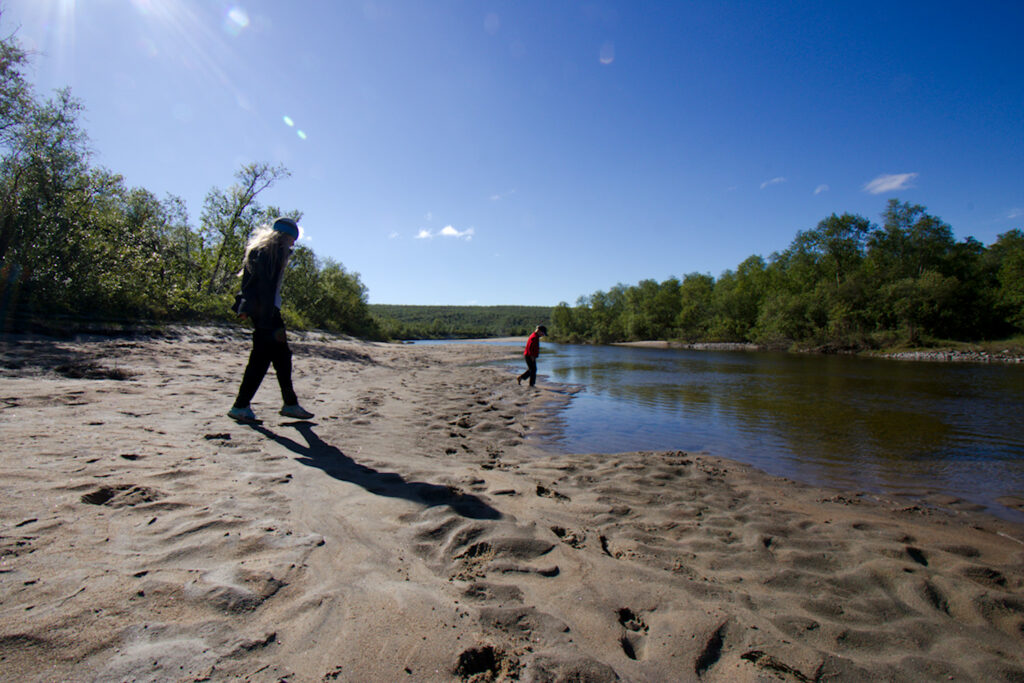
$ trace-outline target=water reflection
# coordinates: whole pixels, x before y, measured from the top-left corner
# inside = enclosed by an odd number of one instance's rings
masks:
[[[1024,440],[1018,427],[1024,411],[1024,368],[1017,366],[957,365],[897,362],[848,357],[801,356],[777,353],[710,352],[612,347],[587,347],[547,344],[539,367],[551,380],[585,386],[561,418],[561,434],[551,444],[560,451],[603,452],[667,449],[702,450],[748,462],[770,472],[820,484],[907,494],[936,490],[992,506],[994,497],[1024,492]],[[1024,521],[1024,516],[1000,507],[992,512]]]

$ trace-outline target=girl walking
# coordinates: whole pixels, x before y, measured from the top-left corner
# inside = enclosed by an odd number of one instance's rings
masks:
[[[277,218],[272,225],[255,231],[247,244],[241,274],[241,298],[236,312],[242,319],[251,318],[254,325],[252,348],[237,397],[228,415],[239,422],[256,422],[250,403],[272,363],[274,367],[283,399],[282,416],[298,419],[311,419],[314,415],[300,406],[292,385],[292,354],[287,343],[285,327],[281,314],[281,291],[285,269],[294,243],[299,236],[299,226],[291,218]]]

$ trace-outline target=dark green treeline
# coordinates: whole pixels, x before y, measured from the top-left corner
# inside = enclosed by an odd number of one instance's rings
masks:
[[[1011,230],[987,247],[971,237],[957,243],[950,226],[921,207],[893,199],[887,204],[881,227],[858,215],[832,215],[808,231],[798,233],[789,248],[766,259],[754,255],[716,278],[698,272],[660,282],[647,279],[633,286],[620,285],[579,298],[574,307],[562,302],[552,311],[553,335],[563,341],[603,343],[632,340],[655,340],[751,342],[782,348],[865,349],[904,343],[918,345],[938,339],[971,341],[1003,338],[1024,332],[1024,232]]]
[[[537,325],[548,325],[552,307],[518,306],[425,306],[370,304],[370,310],[378,318],[381,331],[389,339],[404,339],[482,338],[504,336],[525,336],[531,333]]]
[[[24,75],[28,56],[13,38],[0,39],[0,329],[23,327],[32,319],[65,316],[75,319],[186,321],[228,319],[246,241],[254,229],[280,214],[300,218],[302,213],[259,204],[259,194],[290,174],[285,168],[258,162],[241,167],[229,189],[212,188],[205,199],[197,226],[190,222],[184,201],[172,195],[161,200],[145,189],[128,187],[120,175],[91,164],[87,136],[78,123],[83,107],[64,89],[48,100],[38,97]],[[367,307],[367,293],[358,276],[331,259],[319,259],[310,248],[298,245],[288,263],[285,319],[292,325],[374,337],[380,333]]]

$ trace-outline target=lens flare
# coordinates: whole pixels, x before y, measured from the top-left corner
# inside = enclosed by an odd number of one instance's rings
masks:
[[[285,115],[284,117],[283,115],[283,120],[286,125],[290,127],[294,127],[294,123],[293,121],[289,116]]]
[[[307,136],[305,132],[301,130],[297,130],[297,134],[300,139],[305,140],[307,139]]]
[[[615,51],[614,44],[610,41],[603,44],[600,50],[599,60],[601,64],[609,65],[615,60]]]
[[[223,24],[223,28],[229,35],[238,36],[243,30],[249,26],[250,22],[248,15],[243,9],[236,6],[230,9],[225,17]]]

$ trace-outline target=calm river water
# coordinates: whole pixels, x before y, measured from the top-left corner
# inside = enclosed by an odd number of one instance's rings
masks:
[[[771,473],[814,484],[915,496],[938,492],[983,504],[995,515],[1024,522],[1024,515],[994,502],[1002,495],[1024,495],[1024,366],[936,363],[761,352],[722,352],[544,344],[539,364],[541,382],[583,386],[559,417],[558,433],[545,445],[560,452],[589,453],[674,449],[706,452],[749,463]],[[518,372],[525,367],[517,351],[508,366]]]

